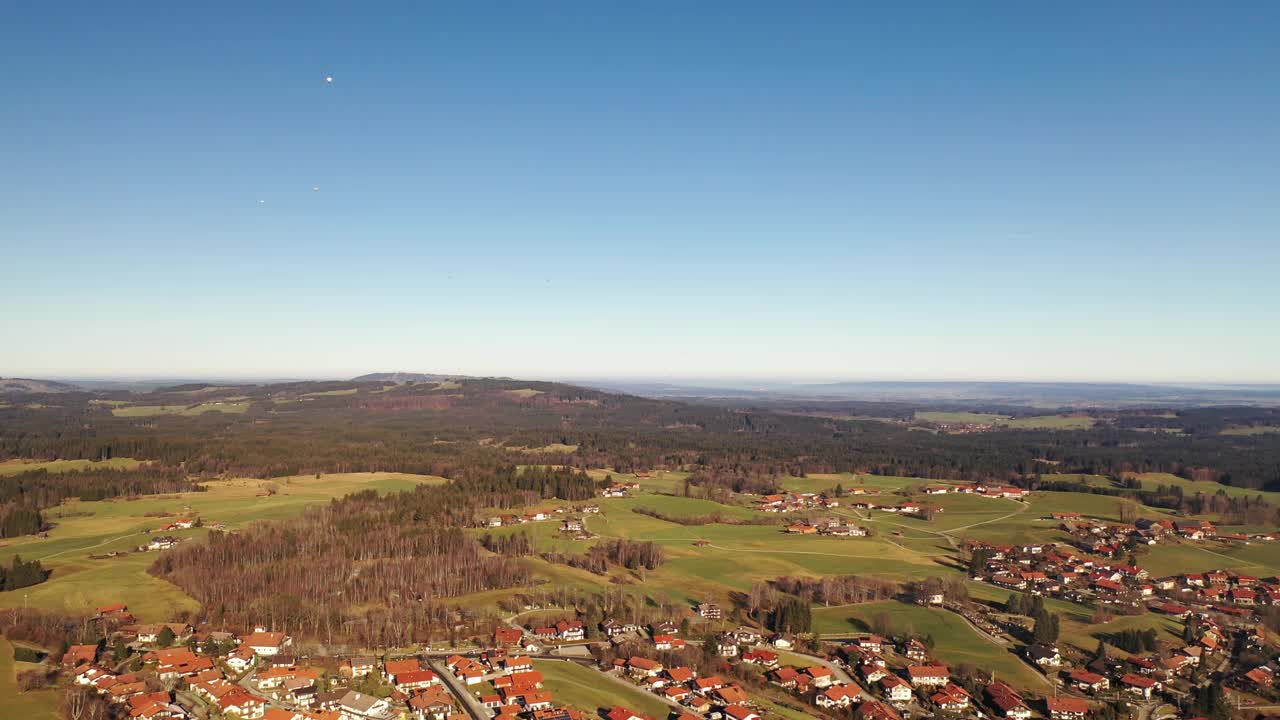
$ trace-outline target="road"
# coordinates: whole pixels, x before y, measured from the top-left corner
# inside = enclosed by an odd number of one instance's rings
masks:
[[[489,720],[490,716],[489,712],[443,662],[439,660],[431,660],[428,664],[441,678],[443,682],[473,720]]]
[[[864,688],[857,682],[838,664],[820,657],[792,651],[785,651],[790,655],[803,658],[811,662],[816,665],[820,665],[831,669],[833,673],[838,681],[858,690],[859,700],[864,699],[869,699],[871,696],[865,692]]]

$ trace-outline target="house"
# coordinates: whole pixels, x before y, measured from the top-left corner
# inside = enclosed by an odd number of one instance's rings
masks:
[[[338,702],[337,709],[345,720],[387,720],[395,715],[395,711],[388,700],[367,695],[353,690],[348,690]]]
[[[76,668],[82,665],[90,665],[96,660],[97,652],[97,645],[84,645],[71,645],[63,655],[62,660],[62,666],[69,668]]]
[[[339,673],[349,678],[356,678],[365,676],[372,672],[376,669],[376,660],[370,656],[355,656],[343,661],[339,668]]]
[[[1139,695],[1145,699],[1150,699],[1153,693],[1159,686],[1159,682],[1153,678],[1144,675],[1128,673],[1120,678],[1120,684],[1129,692]]]
[[[265,699],[255,696],[241,689],[237,688],[223,696],[217,703],[220,710],[225,714],[230,713],[246,720],[262,718],[265,712],[267,703]]]
[[[851,706],[853,702],[857,697],[857,691],[851,691],[847,686],[839,685],[826,688],[815,697],[815,702],[819,707],[828,708],[847,708]]]
[[[654,677],[662,673],[664,669],[663,664],[658,661],[638,656],[633,656],[627,661],[627,665],[632,675],[640,677]]]
[[[1057,648],[1051,645],[1041,643],[1037,643],[1027,647],[1026,652],[1027,658],[1036,665],[1045,668],[1055,668],[1061,665],[1062,659]]]
[[[854,712],[854,716],[855,720],[901,720],[901,715],[890,706],[878,701],[872,700],[867,700],[858,705]]]
[[[906,643],[902,653],[909,659],[922,663],[929,659],[929,651],[926,645],[918,639],[913,638]]]
[[[694,680],[694,690],[700,694],[705,696],[725,686],[724,680],[718,676],[712,676],[705,678],[699,678]]]
[[[403,658],[395,660],[386,660],[384,667],[384,675],[389,682],[393,685],[397,683],[397,677],[400,675],[419,672],[423,670],[419,660],[416,658]]]
[[[1275,673],[1269,668],[1265,666],[1259,666],[1243,674],[1245,678],[1256,687],[1264,690],[1272,687],[1275,682]]]
[[[523,638],[524,633],[521,629],[510,627],[499,628],[494,631],[493,643],[497,647],[516,646],[520,644]]]
[[[1083,720],[1089,712],[1089,705],[1085,700],[1067,696],[1046,698],[1047,713],[1051,720]]]
[[[970,694],[959,686],[953,683],[948,683],[943,689],[933,694],[929,699],[941,709],[948,712],[957,712],[967,709],[970,705]]]
[[[441,680],[437,674],[430,670],[425,669],[417,671],[402,673],[396,676],[395,685],[396,689],[402,692],[408,692],[414,690],[423,689],[440,684]]]
[[[583,623],[578,620],[561,620],[555,624],[557,633],[560,639],[567,642],[573,642],[585,639],[585,629]]]
[[[610,618],[601,622],[600,626],[602,631],[609,637],[632,633],[638,633],[641,627],[635,623]]]
[[[744,663],[759,665],[767,669],[776,668],[779,664],[779,655],[775,652],[764,650],[752,650],[754,651],[744,652],[741,657]]]
[[[158,536],[151,539],[146,546],[146,550],[166,550],[175,546],[179,543],[179,539],[171,536]]]
[[[917,687],[932,687],[946,685],[950,680],[949,669],[944,665],[933,664],[931,665],[915,665],[907,667],[907,674],[913,685]]]
[[[410,710],[416,720],[447,720],[454,710],[453,698],[445,688],[434,688],[433,689],[416,693],[409,699],[408,704]]]
[[[744,706],[739,704],[733,704],[726,706],[723,710],[724,717],[730,720],[760,720],[760,716]]]
[[[1090,692],[1100,692],[1109,689],[1110,685],[1109,679],[1103,675],[1083,669],[1076,669],[1071,672],[1069,676],[1070,684],[1080,690]]]
[[[1003,717],[1019,720],[1026,720],[1031,717],[1032,713],[1029,707],[1018,692],[1006,683],[1002,681],[995,681],[986,686],[986,692],[992,703]]]
[[[887,674],[879,680],[881,692],[892,702],[909,702],[913,696],[913,692],[911,686],[904,680],[896,675]]]
[[[241,639],[241,646],[250,648],[256,655],[267,657],[278,654],[282,649],[291,645],[292,640],[282,632],[269,632],[262,628],[257,628],[255,632]]]

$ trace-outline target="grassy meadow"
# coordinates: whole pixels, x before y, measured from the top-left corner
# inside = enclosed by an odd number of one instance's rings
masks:
[[[101,469],[124,470],[134,470],[145,463],[131,458],[113,458],[105,460],[97,461],[79,459],[42,461],[14,460],[0,461],[0,477],[18,474],[35,470],[44,470],[50,473],[76,472]]]
[[[653,695],[638,688],[628,688],[619,683],[601,677],[599,673],[571,662],[539,659],[535,661],[535,668],[544,675],[544,689],[552,694],[558,703],[564,703],[595,718],[597,709],[622,705],[653,717],[663,718],[670,714],[670,707]]]
[[[968,663],[1026,687],[1042,687],[1046,681],[1009,650],[983,636],[958,615],[947,611],[890,600],[863,604],[813,609],[814,630],[820,634],[835,635],[866,631],[882,616],[895,634],[931,635],[935,643],[933,651],[938,660],[954,665]]]
[[[0,720],[44,720],[56,717],[58,695],[56,690],[43,690],[21,693],[17,689],[16,675],[19,671],[37,668],[34,664],[16,662],[14,658],[14,646],[0,634]]]
[[[162,415],[196,416],[209,412],[219,412],[237,414],[245,413],[250,405],[250,400],[240,401],[217,401],[201,403],[190,405],[129,405],[113,407],[112,414],[118,417],[148,417]]]

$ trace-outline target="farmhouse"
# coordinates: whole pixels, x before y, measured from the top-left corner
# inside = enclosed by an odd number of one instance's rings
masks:
[[[1051,697],[1046,700],[1048,714],[1051,720],[1083,720],[1090,710],[1087,702],[1081,699],[1065,696],[1059,697]]]

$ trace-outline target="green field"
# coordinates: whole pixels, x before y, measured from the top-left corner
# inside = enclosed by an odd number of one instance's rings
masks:
[[[304,398],[311,397],[324,397],[349,396],[357,394],[358,388],[350,388],[348,389],[338,389],[334,390],[305,393],[299,396]]]
[[[249,408],[250,402],[246,400],[228,402],[218,401],[208,402],[191,405],[143,405],[116,407],[112,408],[112,414],[119,417],[146,417],[164,415],[197,416],[207,412],[219,412],[237,414],[243,413]]]
[[[1144,489],[1155,490],[1158,485],[1175,485],[1181,487],[1185,495],[1193,495],[1197,493],[1215,494],[1221,491],[1230,496],[1237,497],[1256,497],[1261,496],[1269,502],[1276,505],[1280,505],[1280,492],[1259,490],[1226,485],[1214,482],[1203,482],[1191,480],[1167,473],[1132,473],[1125,476],[1136,478],[1141,481]]]
[[[652,694],[638,688],[627,688],[593,670],[571,662],[535,659],[535,668],[543,673],[545,690],[551,693],[558,704],[569,705],[595,718],[598,709],[621,705],[659,719],[667,717],[672,709]]]
[[[35,461],[23,460],[11,460],[0,462],[0,477],[17,474],[34,470],[44,470],[50,473],[74,472],[99,469],[130,470],[140,467],[145,462],[129,458],[113,458],[108,460],[96,461],[78,459],[68,460]]]
[[[1079,415],[1045,415],[1015,418],[999,422],[1003,426],[1016,429],[1048,429],[1067,430],[1088,429],[1094,427],[1096,419],[1089,416]]]
[[[1223,429],[1220,433],[1221,435],[1238,436],[1249,436],[1276,433],[1280,433],[1280,426],[1240,426]]]
[[[988,639],[969,626],[963,618],[948,611],[918,606],[892,600],[854,605],[813,609],[813,623],[815,632],[831,635],[867,631],[877,616],[884,615],[894,634],[932,635],[935,643],[934,652],[938,659],[953,665],[968,663],[984,670],[994,670],[998,676],[1024,687],[1039,687],[1045,685],[1045,680],[1011,652]]]
[[[46,607],[71,612],[84,612],[111,602],[125,602],[142,621],[168,620],[177,609],[194,609],[196,603],[174,585],[146,573],[156,557],[156,553],[135,553],[113,558],[92,559],[89,555],[104,555],[113,551],[128,551],[146,542],[146,531],[156,529],[170,518],[198,514],[207,525],[220,522],[234,529],[254,521],[294,516],[307,506],[364,489],[375,489],[383,493],[407,489],[419,484],[444,482],[443,478],[393,473],[359,473],[279,478],[268,480],[229,480],[206,483],[207,491],[142,497],[134,500],[71,501],[45,511],[46,519],[55,524],[47,539],[31,536],[10,539],[0,546],[0,562],[7,562],[16,553],[27,559],[40,559],[53,573],[49,580],[31,588],[0,593],[0,607],[16,607],[26,602],[33,607]],[[177,537],[199,537],[208,532],[207,528],[168,532]],[[275,489],[275,495],[266,496],[269,487]]]
[[[1062,624],[1061,640],[1074,645],[1089,654],[1096,650],[1099,639],[1105,639],[1125,630],[1140,630],[1155,629],[1159,631],[1161,641],[1168,643],[1181,643],[1183,624],[1180,620],[1167,616],[1150,613],[1134,616],[1123,616],[1102,624],[1092,624],[1087,621],[1081,622],[1069,617],[1065,618]]]
[[[14,662],[13,645],[0,635],[0,702],[0,720],[41,720],[56,717],[57,695],[56,690],[43,690],[25,693],[18,693],[15,674],[21,669],[34,668],[35,665]]]
[[[528,388],[509,390],[507,392],[513,395],[523,398],[528,398],[543,394],[544,394],[544,391]]]
[[[1156,577],[1187,572],[1201,572],[1219,569],[1231,569],[1241,572],[1265,577],[1280,573],[1280,543],[1256,543],[1245,546],[1229,546],[1213,542],[1188,542],[1160,543],[1140,555],[1140,564]]]

